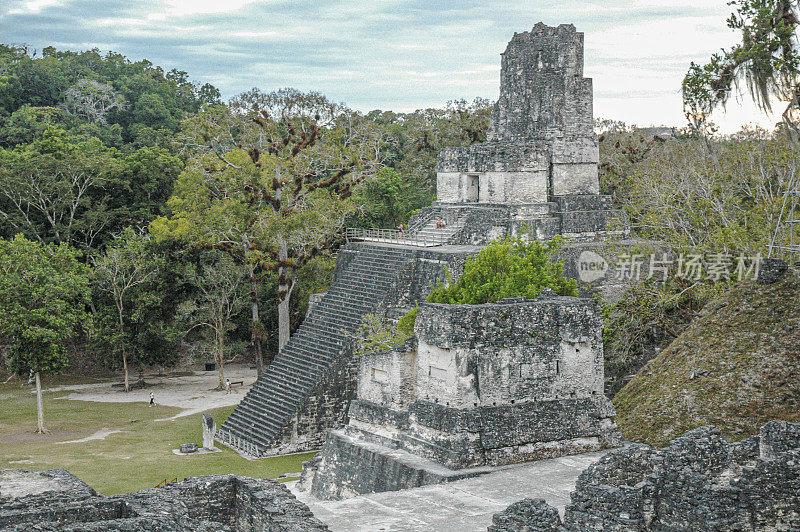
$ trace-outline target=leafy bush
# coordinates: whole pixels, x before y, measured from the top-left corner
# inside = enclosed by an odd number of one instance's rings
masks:
[[[495,302],[505,298],[522,297],[532,299],[548,288],[560,295],[578,296],[577,281],[565,277],[563,271],[563,263],[552,261],[553,257],[562,247],[563,239],[558,237],[546,242],[526,241],[520,236],[496,241],[489,244],[474,257],[466,261],[463,274],[458,281],[447,286],[439,286],[433,290],[427,298],[428,302],[452,304],[479,304]]]
[[[563,264],[552,260],[563,244],[563,239],[558,237],[546,242],[533,241],[529,242],[519,236],[492,242],[475,256],[466,261],[463,275],[453,284],[450,272],[446,272],[449,286],[440,285],[431,292],[426,300],[434,303],[457,304],[478,304],[495,302],[505,298],[522,297],[532,299],[537,297],[543,290],[548,288],[560,295],[578,296],[577,281],[565,277],[563,273]],[[396,331],[402,336],[409,337],[413,335],[418,308],[415,308],[401,318],[398,322]]]
[[[359,328],[359,335],[356,339],[356,346],[355,353],[357,356],[389,350],[396,346],[400,345],[413,335],[413,319],[411,322],[411,333],[407,332],[407,325],[401,329],[400,325],[393,325],[389,320],[381,318],[373,314],[367,314],[362,318],[362,322]],[[401,321],[413,313],[416,318],[416,309],[400,319]]]
[[[398,332],[399,332],[410,337],[414,334],[414,328],[417,315],[418,311],[418,307],[415,307],[414,309],[402,316],[398,322],[397,326]]]

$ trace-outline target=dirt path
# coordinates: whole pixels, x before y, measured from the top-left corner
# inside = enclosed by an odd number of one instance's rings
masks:
[[[214,389],[218,384],[218,375],[216,371],[197,371],[187,376],[165,376],[145,375],[144,380],[150,385],[146,388],[126,392],[118,387],[112,387],[118,380],[95,384],[68,385],[48,388],[49,392],[72,392],[58,399],[100,402],[149,402],[149,394],[153,391],[155,402],[160,405],[181,408],[181,412],[165,420],[201,413],[214,409],[238,404],[258,377],[255,370],[246,365],[228,365],[225,370],[225,374],[232,382],[243,381],[244,385],[234,386],[231,393]],[[77,443],[100,439],[122,430],[104,428],[84,438],[59,443]]]

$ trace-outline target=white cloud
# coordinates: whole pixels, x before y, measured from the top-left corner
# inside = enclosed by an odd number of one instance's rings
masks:
[[[255,0],[167,0],[166,2],[169,15],[182,16],[202,14],[209,14],[234,12],[239,10],[248,4],[256,3]]]
[[[17,7],[9,10],[9,14],[15,14],[38,13],[42,11],[42,9],[53,6],[57,6],[64,3],[64,0],[30,0],[19,3],[21,4]]]
[[[572,21],[585,35],[585,74],[594,79],[596,115],[639,124],[684,124],[679,85],[691,61],[705,62],[713,52],[734,42],[736,36],[724,26],[730,8],[725,0],[535,0],[489,0],[468,4],[460,0],[227,0],[143,0],[128,2],[100,0],[0,0],[0,20],[6,41],[27,43],[38,48],[52,44],[67,49],[111,48],[135,60],[146,58],[164,67],[188,71],[194,79],[215,83],[227,98],[255,85],[267,90],[289,86],[318,91],[361,110],[380,108],[402,111],[437,105],[456,98],[498,97],[500,56],[514,32],[528,31],[540,19],[549,25]],[[767,125],[774,123],[749,107],[732,103],[720,121],[726,128],[756,119]]]

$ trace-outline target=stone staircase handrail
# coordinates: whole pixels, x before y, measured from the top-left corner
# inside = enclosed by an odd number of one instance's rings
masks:
[[[356,241],[371,241],[391,243],[417,247],[429,247],[447,244],[452,235],[444,232],[438,235],[422,234],[401,234],[395,229],[385,229],[345,228],[345,237],[347,242]]]
[[[428,224],[434,217],[436,213],[432,210],[425,215],[417,219],[413,224],[409,224],[408,231],[409,234],[412,234],[420,230]]]

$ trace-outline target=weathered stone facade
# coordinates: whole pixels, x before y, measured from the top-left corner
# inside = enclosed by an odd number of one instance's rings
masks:
[[[478,205],[448,205],[438,202],[432,207],[424,208],[411,220],[412,225],[416,220],[433,218],[440,216],[451,224],[459,223],[462,227],[451,237],[449,244],[483,246],[494,240],[520,234],[540,240],[547,240],[560,235],[577,242],[592,242],[599,239],[620,238],[629,235],[629,222],[624,211],[613,209],[610,196],[594,195],[571,195],[558,197],[551,202],[525,205],[484,204]]]
[[[488,142],[465,148],[442,149],[439,160],[438,202],[423,210],[410,221],[407,241],[352,242],[340,250],[331,289],[311,303],[305,322],[218,431],[218,440],[254,457],[319,447],[327,430],[347,423],[347,407],[355,389],[355,367],[349,363],[353,335],[367,312],[394,318],[423,299],[435,283],[445,280],[445,269],[458,279],[465,259],[494,239],[521,234],[544,240],[561,234],[589,247],[601,238],[628,235],[628,222],[623,213],[612,209],[611,198],[597,194],[597,140],[593,131],[591,81],[583,77],[583,37],[571,24],[552,28],[539,23],[532,31],[515,35],[503,56],[500,99],[494,108]],[[479,180],[474,198],[464,185],[472,178]],[[441,215],[447,222],[446,228],[436,227],[435,217]],[[431,236],[436,245],[428,248]]]
[[[484,245],[493,239],[522,233],[541,240],[560,235],[581,241],[629,235],[629,224],[624,212],[613,209],[611,197],[599,195],[598,165],[599,150],[593,122],[592,81],[583,76],[583,36],[571,24],[552,27],[539,23],[529,32],[515,34],[502,57],[500,96],[493,109],[487,141],[466,147],[442,148],[437,163],[437,201],[432,208],[424,209],[411,222],[412,227],[419,221],[442,215],[450,226],[458,222],[461,228],[450,242],[456,244]]]
[[[681,531],[698,530],[721,531],[779,531],[800,530],[800,425],[775,420],[762,427],[760,434],[737,443],[727,443],[715,427],[705,427],[694,430],[672,441],[669,447],[657,450],[644,445],[633,445],[608,454],[581,474],[562,523],[544,501],[521,501],[495,516],[491,532],[532,531]]]
[[[573,25],[561,25],[555,28],[539,23],[529,32],[515,34],[502,57],[500,97],[493,110],[487,142],[463,148],[447,148],[440,151],[437,169],[437,193],[439,201],[445,203],[475,203],[520,204],[546,203],[554,196],[599,194],[598,169],[599,152],[597,138],[593,130],[592,81],[583,76],[583,34],[576,31]]]
[[[240,430],[237,436],[222,441],[248,455],[265,456],[318,449],[323,444],[327,430],[347,424],[347,409],[356,389],[357,362],[352,355],[352,338],[361,318],[355,305],[347,305],[346,297],[350,297],[358,301],[370,295],[356,293],[358,288],[371,289],[370,285],[360,280],[375,274],[368,261],[381,261],[381,246],[369,243],[350,243],[339,250],[334,280],[355,279],[353,286],[341,291],[335,284],[313,309],[309,309],[302,334],[313,337],[312,342],[300,337],[293,339],[312,352],[310,357],[303,353],[286,353],[298,357],[298,362],[317,370],[312,384],[306,388],[303,396],[292,403],[283,400],[286,388],[298,387],[292,375],[286,375],[285,382],[270,380],[271,374],[265,373],[260,386],[278,388],[269,401],[282,403],[279,408],[289,407],[291,414],[268,434],[269,440],[257,438],[268,433],[259,429],[249,410],[257,416],[272,415],[276,407],[268,405],[264,392],[257,389],[240,403],[240,413],[227,421],[222,429]],[[364,312],[395,318],[424,298],[437,283],[445,281],[445,269],[458,278],[467,258],[479,250],[435,248],[403,249],[403,265],[384,277],[381,296],[374,298],[370,306],[364,305]],[[339,318],[350,321],[347,334],[341,334],[342,328],[336,332],[343,338],[338,345],[326,346],[325,334],[333,324],[323,324]],[[323,349],[331,353],[324,362],[319,354]],[[285,366],[283,352],[276,360],[278,365]],[[235,438],[245,441],[240,447]],[[313,327],[328,328],[317,332]],[[339,312],[338,305],[346,307]],[[319,345],[312,346],[315,339]]]
[[[313,493],[322,498],[342,498],[358,493],[392,490],[451,480],[481,473],[483,468],[603,448],[614,444],[617,436],[612,407],[603,394],[602,320],[592,301],[544,294],[536,300],[510,300],[488,305],[460,305],[420,304],[415,330],[417,339],[388,352],[362,356],[359,360],[357,397],[351,403],[347,428],[329,433],[311,483]]]
[[[52,470],[39,473],[15,470],[0,471],[0,529],[11,531],[152,531],[193,531],[324,531],[329,529],[316,519],[306,505],[300,502],[280,483],[270,480],[221,475],[194,477],[159,488],[145,490],[134,493],[107,497],[100,495],[78,478],[64,470]],[[2,489],[14,485],[14,490]]]

